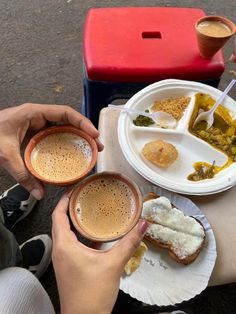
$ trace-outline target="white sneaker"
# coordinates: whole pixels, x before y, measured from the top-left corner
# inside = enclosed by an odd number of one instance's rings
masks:
[[[52,247],[52,241],[50,237],[46,234],[42,234],[34,237],[28,240],[19,246],[22,254],[23,259],[23,263],[22,267],[27,269],[31,272],[38,278],[40,278],[44,273],[48,267],[50,263],[51,259]]]
[[[12,187],[4,192],[0,197],[0,213],[2,209],[3,219],[4,225],[10,230],[20,221],[23,219],[30,213],[37,202],[37,200],[23,187],[19,184],[17,184]]]

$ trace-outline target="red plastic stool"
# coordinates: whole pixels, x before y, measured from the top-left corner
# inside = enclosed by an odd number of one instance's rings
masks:
[[[181,8],[137,7],[128,7],[126,8],[107,8],[91,9],[86,18],[84,33],[84,90],[83,113],[97,125],[100,110],[113,100],[119,98],[128,98],[141,89],[151,83],[164,79],[171,78],[200,81],[217,87],[224,69],[224,61],[222,51],[218,52],[212,59],[205,59],[200,56],[194,27],[196,20],[205,15],[201,9]]]

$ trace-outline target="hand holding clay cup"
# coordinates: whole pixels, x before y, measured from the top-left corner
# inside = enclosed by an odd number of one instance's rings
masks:
[[[66,105],[25,103],[21,105],[4,109],[0,111],[0,166],[6,170],[10,175],[38,200],[42,199],[44,195],[44,188],[42,182],[36,179],[36,177],[31,175],[26,167],[26,166],[20,153],[22,144],[25,139],[28,132],[34,131],[38,131],[45,127],[49,122],[57,123],[70,124],[70,125],[80,129],[95,139],[99,151],[102,151],[103,147],[102,143],[99,140],[99,132],[93,125],[91,121],[71,107]]]
[[[142,203],[142,197],[138,187],[135,183],[125,176],[115,172],[101,172],[87,177],[77,185],[72,194],[70,200],[69,209],[70,217],[74,226],[79,233],[86,238],[95,242],[107,242],[116,240],[122,237],[130,231],[137,223],[141,215]]]
[[[67,213],[70,192],[70,188],[62,197],[55,209],[52,216],[52,231],[53,247],[52,258],[60,299],[61,309],[61,313],[75,313],[79,314],[92,313],[111,313],[119,291],[120,278],[123,274],[124,268],[129,259],[134,255],[139,246],[139,244],[147,229],[148,224],[144,219],[125,236],[108,250],[100,250],[88,247],[77,241],[75,233],[71,229]]]
[[[228,40],[235,32],[236,28],[235,24],[226,18],[221,16],[206,16],[201,18],[196,22],[195,26],[198,44],[199,50],[201,55],[205,58],[210,58],[214,56],[224,45]]]
[[[92,169],[95,165],[97,159],[98,149],[95,140],[89,135],[77,128],[69,125],[63,125],[59,126],[56,126],[45,129],[36,134],[30,141],[27,146],[25,152],[25,164],[31,174],[41,181],[49,184],[65,186],[66,185],[70,185],[76,183],[85,177]]]

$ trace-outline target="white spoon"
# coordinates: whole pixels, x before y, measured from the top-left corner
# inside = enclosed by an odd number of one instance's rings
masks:
[[[204,112],[199,113],[193,124],[193,127],[195,127],[199,122],[204,120],[205,121],[207,122],[207,128],[205,129],[209,129],[213,124],[214,120],[214,113],[217,108],[222,102],[236,81],[234,78],[229,84],[221,95],[215,103],[213,107],[209,110]]]
[[[162,127],[167,128],[175,128],[176,126],[177,121],[176,120],[172,115],[165,112],[160,111],[151,113],[148,113],[144,111],[127,108],[126,108],[122,106],[109,104],[108,107],[113,109],[117,110],[134,114],[139,115],[145,116],[150,118],[154,120],[156,123]]]

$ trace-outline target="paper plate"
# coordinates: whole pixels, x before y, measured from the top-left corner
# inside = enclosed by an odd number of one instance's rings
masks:
[[[204,227],[206,232],[206,242],[202,250],[196,260],[191,264],[186,266],[173,261],[168,254],[166,249],[157,249],[146,241],[148,248],[142,260],[140,267],[130,276],[123,276],[120,283],[120,287],[124,292],[141,301],[148,304],[162,306],[173,305],[190,299],[197,295],[207,287],[210,276],[214,267],[217,255],[216,250],[216,244],[213,232],[209,223],[206,218],[197,206],[187,198],[154,186],[147,186],[141,189],[144,198],[150,190],[159,195],[163,195],[170,199],[171,203],[176,207],[182,210],[185,214],[193,216],[200,220]]]
[[[223,165],[227,160],[227,156],[207,143],[188,132],[188,125],[194,106],[194,95],[199,92],[210,94],[215,100],[223,93],[217,89],[207,85],[195,82],[178,80],[164,80],[148,86],[136,94],[126,103],[125,107],[135,109],[144,110],[154,103],[154,101],[166,98],[182,96],[187,96],[191,97],[190,103],[185,111],[183,116],[175,129],[164,129],[156,127],[143,127],[135,126],[132,121],[135,117],[122,111],[120,115],[118,123],[118,136],[120,145],[123,153],[126,159],[135,170],[145,178],[151,182],[169,190],[183,194],[204,195],[216,193],[228,189],[236,184],[236,163],[232,163],[229,167],[221,171],[211,179],[194,182],[187,179],[187,175],[194,172],[193,165],[195,162],[202,161],[212,164],[214,159],[217,165]],[[141,156],[141,150],[146,143],[156,139],[160,139],[168,142],[174,145],[178,151],[179,156],[175,162],[166,170],[152,164]],[[236,102],[231,98],[227,96],[224,101],[223,105],[227,108],[236,116]]]

